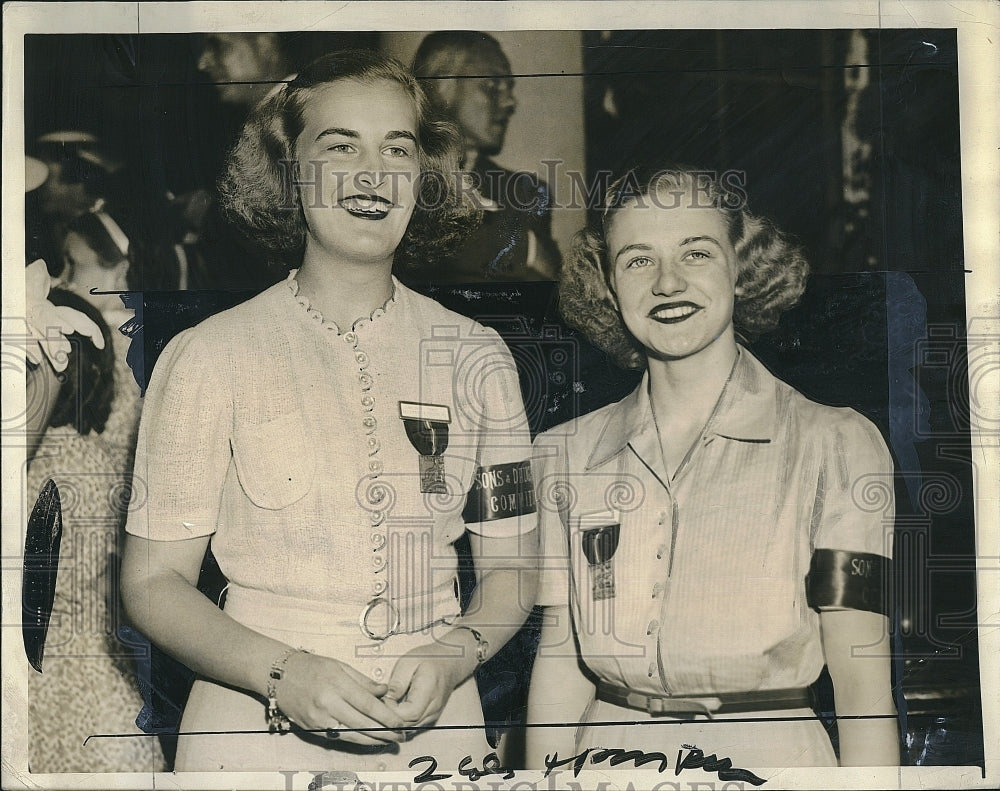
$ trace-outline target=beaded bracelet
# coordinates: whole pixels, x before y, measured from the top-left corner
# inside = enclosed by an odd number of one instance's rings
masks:
[[[287,661],[294,653],[309,653],[301,649],[289,648],[273,661],[269,671],[267,690],[267,725],[270,733],[288,733],[291,728],[291,722],[279,709],[277,701],[277,682],[282,679]]]

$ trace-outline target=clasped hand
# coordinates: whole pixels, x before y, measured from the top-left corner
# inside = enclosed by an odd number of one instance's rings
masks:
[[[397,661],[390,679],[387,692],[383,699],[387,706],[406,722],[409,729],[431,725],[437,721],[453,690],[471,674],[472,670],[467,659],[456,654],[455,647],[438,644],[430,644],[411,650]]]
[[[337,730],[339,739],[362,745],[377,745],[403,741],[413,735],[407,731],[433,724],[438,718],[454,688],[468,676],[467,660],[455,655],[453,648],[431,644],[410,651],[399,659],[387,684],[374,682],[344,662],[314,654],[302,652],[294,654],[287,660],[285,673],[278,688],[278,701],[282,712],[301,728],[313,731]]]

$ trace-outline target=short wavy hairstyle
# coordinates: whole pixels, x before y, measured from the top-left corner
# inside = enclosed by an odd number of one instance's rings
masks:
[[[753,215],[746,209],[746,196],[741,184],[709,171],[680,165],[634,167],[611,183],[605,194],[599,231],[586,228],[576,233],[568,260],[563,265],[558,289],[560,311],[569,325],[579,330],[596,346],[607,353],[620,367],[642,369],[646,363],[645,350],[627,329],[612,293],[610,281],[611,266],[606,243],[606,234],[615,212],[629,202],[654,195],[662,188],[675,195],[683,191],[697,196],[698,205],[716,209],[722,214],[737,257],[738,272],[733,317],[735,331],[744,342],[775,328],[782,313],[795,305],[803,294],[809,271],[803,248],[766,218]]]
[[[220,203],[226,216],[240,231],[265,249],[275,261],[290,269],[300,264],[306,241],[306,225],[291,163],[296,162],[295,143],[304,128],[304,113],[317,88],[342,80],[353,80],[368,84],[386,80],[401,85],[416,105],[420,185],[415,210],[394,257],[394,265],[405,269],[432,264],[450,256],[481,220],[481,213],[465,199],[459,181],[460,133],[452,123],[438,114],[413,76],[399,61],[372,50],[342,50],[322,56],[301,71],[295,78],[274,90],[251,111],[240,136],[230,152],[219,186]]]

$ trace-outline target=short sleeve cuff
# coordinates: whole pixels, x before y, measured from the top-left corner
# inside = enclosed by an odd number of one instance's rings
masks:
[[[125,530],[128,534],[149,540],[164,541],[175,541],[208,536],[216,533],[216,514],[202,514],[179,520],[173,517],[167,518],[130,518],[126,524]]]
[[[537,515],[533,512],[518,516],[486,521],[478,521],[467,523],[466,528],[471,532],[487,538],[507,538],[528,534],[537,527]]]

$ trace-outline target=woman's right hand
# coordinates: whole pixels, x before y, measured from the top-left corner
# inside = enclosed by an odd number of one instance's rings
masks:
[[[285,671],[276,688],[278,706],[285,715],[300,728],[321,733],[325,729],[342,729],[337,738],[362,745],[382,745],[388,742],[400,742],[404,740],[405,722],[381,700],[387,690],[387,685],[374,682],[348,665],[334,659],[300,651],[291,655],[285,663]],[[361,731],[365,729],[393,729]]]

